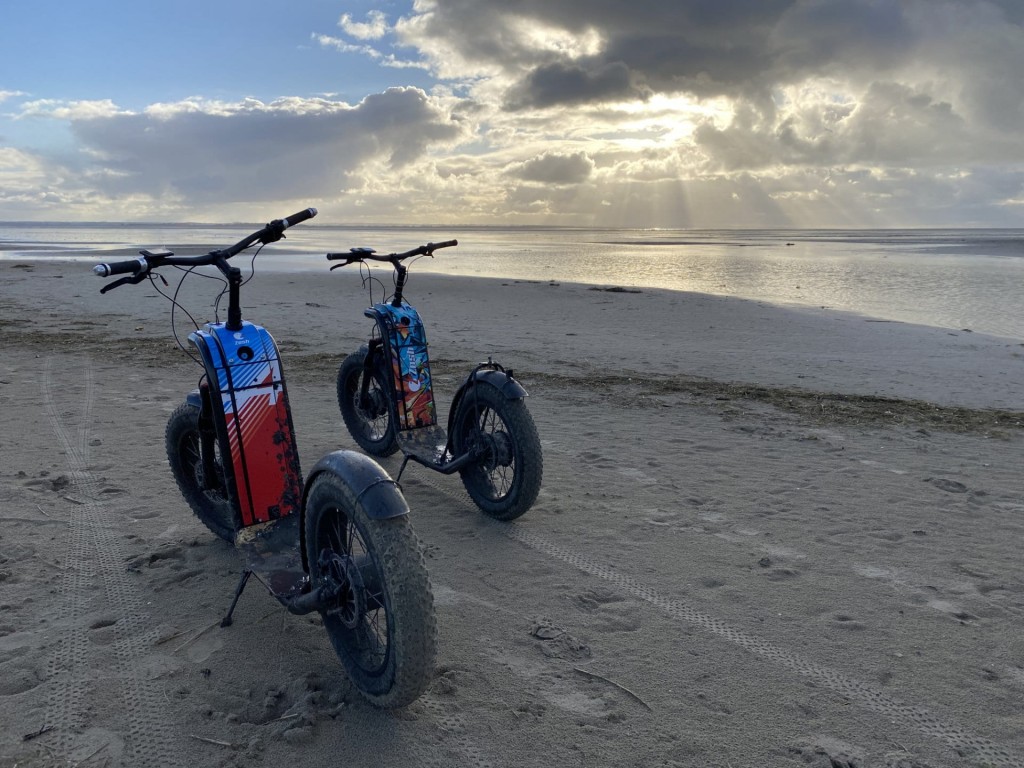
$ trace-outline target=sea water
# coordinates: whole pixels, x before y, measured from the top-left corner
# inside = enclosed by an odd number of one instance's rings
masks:
[[[865,230],[667,230],[452,227],[343,227],[305,224],[288,231],[287,238],[259,255],[258,269],[316,271],[328,268],[323,254],[365,245],[383,253],[407,250],[426,242],[457,238],[460,245],[417,262],[413,270],[468,276],[634,288],[652,287],[723,295],[783,305],[853,311],[871,318],[965,330],[1024,340],[1024,229]],[[228,245],[257,228],[259,224],[213,225],[189,224],[78,224],[0,223],[0,259],[64,258],[83,263],[128,258],[140,248],[170,247],[182,256]]]

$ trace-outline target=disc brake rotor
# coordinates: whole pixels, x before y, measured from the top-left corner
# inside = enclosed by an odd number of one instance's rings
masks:
[[[481,433],[478,437],[482,455],[481,464],[484,469],[489,472],[501,466],[511,466],[514,454],[513,445],[510,437],[507,432],[499,431],[490,433]]]
[[[320,571],[330,590],[338,595],[334,606],[330,612],[338,617],[346,628],[353,629],[359,625],[366,612],[366,604],[365,587],[361,573],[350,556],[338,554],[325,549],[321,556]]]

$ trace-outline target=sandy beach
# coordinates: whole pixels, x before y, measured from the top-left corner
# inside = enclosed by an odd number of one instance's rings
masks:
[[[229,629],[217,626],[239,578],[238,556],[193,517],[168,472],[163,441],[165,420],[202,374],[169,334],[169,304],[147,284],[99,295],[103,283],[79,263],[0,260],[0,402],[0,768],[19,766],[302,766],[653,766],[899,768],[1024,765],[1024,488],[1024,342],[961,330],[920,327],[827,310],[795,309],[707,295],[574,284],[413,275],[409,296],[425,317],[443,419],[452,393],[473,363],[493,355],[523,382],[544,449],[544,484],[535,507],[511,525],[487,520],[470,502],[459,481],[411,465],[401,480],[432,580],[439,631],[438,667],[428,692],[405,710],[384,713],[365,704],[351,687],[317,618],[289,616],[258,584],[246,589]],[[355,447],[338,414],[333,383],[338,364],[369,332],[357,274],[326,273],[258,273],[242,292],[246,317],[267,326],[281,347],[304,470],[330,450]],[[198,319],[207,320],[215,285],[198,278],[187,283],[182,300]],[[381,462],[396,475],[400,458]]]

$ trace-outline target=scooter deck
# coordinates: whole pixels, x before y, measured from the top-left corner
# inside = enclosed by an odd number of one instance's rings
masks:
[[[405,454],[433,464],[440,464],[444,463],[448,440],[446,432],[440,425],[435,424],[397,432],[397,437],[401,451]]]
[[[300,515],[294,514],[282,518],[245,527],[236,533],[235,546],[245,559],[247,568],[279,599],[291,599],[301,593],[306,585],[307,576],[303,568],[299,544],[300,540],[299,521]]]

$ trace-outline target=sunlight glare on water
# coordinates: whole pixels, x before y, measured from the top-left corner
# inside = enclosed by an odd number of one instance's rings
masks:
[[[412,271],[519,280],[692,291],[783,304],[857,312],[875,318],[924,324],[1024,339],[1024,230],[893,230],[871,231],[767,230],[703,231],[562,229],[334,227],[299,226],[259,256],[258,268],[276,270],[327,270],[326,252],[346,251],[352,246],[369,246],[381,253],[406,250],[426,242],[457,238],[460,245],[416,262]],[[19,225],[0,225],[0,259],[64,257],[88,262],[129,258],[140,248],[169,247],[183,255],[228,245],[251,231],[251,225]]]

